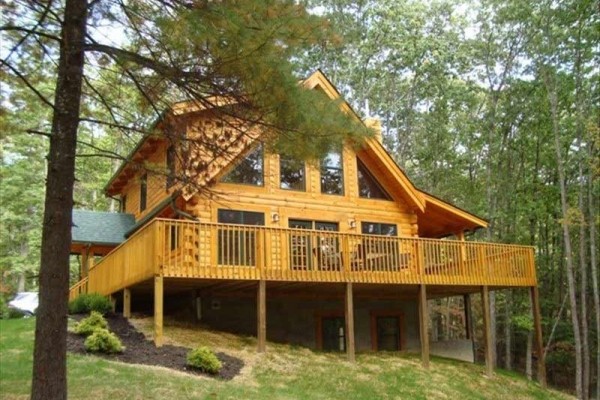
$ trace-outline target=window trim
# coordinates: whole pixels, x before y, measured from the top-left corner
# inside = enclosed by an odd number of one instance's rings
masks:
[[[125,194],[123,194],[121,198],[121,213],[126,213],[127,211],[127,195]]]

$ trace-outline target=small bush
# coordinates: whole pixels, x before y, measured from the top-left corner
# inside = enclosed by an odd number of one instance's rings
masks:
[[[101,295],[97,293],[90,293],[88,294],[83,294],[76,298],[69,303],[69,313],[73,314],[77,314],[88,313],[92,311],[96,311],[102,314],[106,314],[108,312],[112,310],[112,304],[110,300],[105,296]]]
[[[86,338],[84,345],[87,351],[94,352],[98,352],[110,354],[115,353],[121,353],[124,349],[124,348],[120,340],[115,334],[110,332],[106,329],[102,328],[96,328],[91,335]]]
[[[200,347],[190,351],[187,356],[187,365],[201,370],[208,373],[212,374],[216,374],[221,370],[222,365],[216,356],[211,350],[206,347]]]
[[[3,296],[5,295],[0,294],[0,319],[8,319],[10,311],[5,297]]]
[[[78,334],[84,336],[88,336],[93,334],[96,329],[106,329],[108,326],[107,322],[102,315],[98,312],[92,311],[89,317],[85,318],[78,323],[75,327],[74,331]]]
[[[8,311],[8,319],[18,319],[23,318],[26,316],[28,316],[32,315],[22,310],[13,308],[9,308]]]

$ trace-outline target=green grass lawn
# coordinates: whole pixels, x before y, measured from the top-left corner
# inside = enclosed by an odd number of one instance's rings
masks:
[[[209,378],[192,376],[162,368],[132,365],[109,361],[92,356],[68,355],[69,399],[262,399],[467,399],[563,399],[571,397],[555,391],[541,389],[536,383],[528,381],[519,375],[499,370],[493,379],[485,378],[482,366],[436,358],[432,359],[430,371],[422,370],[418,356],[407,354],[359,354],[355,364],[347,363],[343,355],[320,353],[293,346],[269,344],[267,353],[255,354],[255,339],[173,325],[164,327],[167,341],[179,345],[193,346],[201,343],[243,359],[246,365],[239,376],[231,381],[221,381]],[[0,320],[0,399],[29,399],[35,319]],[[150,319],[132,321],[141,331],[149,332]]]

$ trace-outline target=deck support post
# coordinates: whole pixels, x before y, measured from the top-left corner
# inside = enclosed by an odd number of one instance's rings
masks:
[[[112,295],[109,295],[109,299],[111,303],[111,310],[114,314],[116,311],[116,307],[117,299],[115,295],[114,294],[110,294]]]
[[[354,325],[354,318],[353,295],[353,285],[351,282],[347,282],[345,286],[345,328],[346,348],[347,358],[349,362],[355,362],[355,348]]]
[[[427,301],[426,284],[420,284],[418,290],[419,326],[421,346],[422,364],[425,369],[429,369],[429,355],[430,351],[429,347],[429,343],[428,322],[429,318],[427,305]]]
[[[154,341],[156,346],[158,347],[162,346],[164,338],[163,337],[163,308],[164,284],[162,275],[156,275],[154,279]]]
[[[123,291],[123,315],[126,319],[131,317],[131,290],[128,288],[124,288]]]
[[[537,370],[538,380],[542,387],[547,387],[545,361],[545,355],[543,343],[540,308],[539,297],[539,291],[537,286],[532,286],[530,289],[530,293],[534,324],[535,340],[536,346],[535,348],[538,356],[537,361]]]
[[[266,281],[262,279],[258,281],[257,300],[257,330],[258,352],[261,353],[266,351]]]
[[[471,340],[472,344],[473,358],[473,362],[475,362],[476,348],[475,343],[475,339],[473,319],[472,311],[471,296],[470,294],[463,294],[463,301],[465,316],[466,339]]]
[[[490,301],[489,296],[489,290],[488,286],[484,285],[481,290],[482,302],[483,315],[484,331],[485,353],[486,374],[488,377],[492,377],[494,372],[493,359],[493,352],[492,350],[495,345],[492,340],[491,321]]]

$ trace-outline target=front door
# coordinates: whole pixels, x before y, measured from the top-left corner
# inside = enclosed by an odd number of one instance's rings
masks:
[[[345,322],[343,317],[323,317],[321,325],[322,327],[322,349],[326,351],[338,351],[342,352],[345,351]]]
[[[378,316],[376,319],[377,349],[378,351],[396,351],[400,350],[400,341],[399,316]]]

